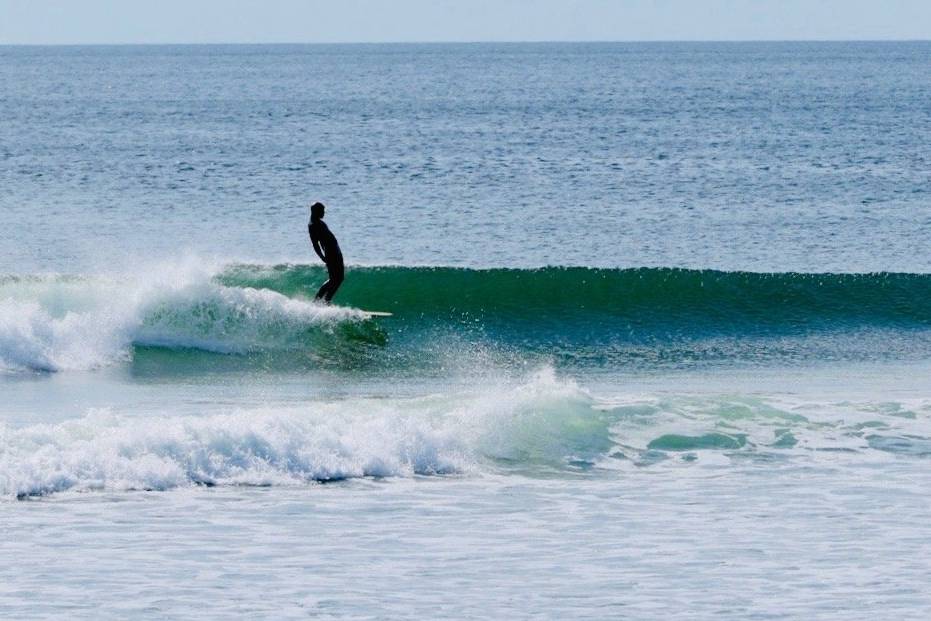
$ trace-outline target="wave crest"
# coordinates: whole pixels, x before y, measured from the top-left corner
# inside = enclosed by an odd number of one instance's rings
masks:
[[[481,395],[444,395],[407,399],[359,399],[198,416],[138,417],[99,411],[59,424],[14,428],[0,424],[0,497],[19,498],[68,491],[165,490],[196,485],[219,486],[242,485],[285,486],[362,477],[407,477],[415,475],[442,475],[470,472],[487,460],[563,466],[583,458],[594,461],[610,443],[610,432],[588,396],[572,382],[558,379],[551,369],[544,369],[517,385],[499,386]]]
[[[662,268],[620,269],[558,268],[487,270],[415,267],[353,267],[335,307],[314,304],[308,297],[326,276],[321,268],[297,265],[225,265],[209,269],[192,262],[162,266],[125,277],[0,277],[0,368],[55,370],[96,368],[131,359],[137,346],[241,354],[268,354],[262,364],[354,367],[361,365],[419,368],[437,366],[450,350],[488,346],[511,358],[548,357],[585,365],[685,365],[715,361],[728,364],[735,361],[924,359],[931,355],[931,274],[762,274]],[[384,322],[364,321],[366,315],[351,306],[395,313]],[[393,346],[379,352],[391,337]]]
[[[10,277],[0,280],[0,365],[8,369],[65,370],[87,370],[131,359],[133,345],[199,349],[222,353],[246,353],[271,349],[293,349],[307,346],[309,338],[333,333],[340,324],[358,324],[365,316],[354,309],[322,306],[305,299],[292,299],[278,292],[244,287],[229,287],[215,281],[213,271],[190,265],[170,265],[128,278],[55,276]],[[360,338],[377,338],[377,333],[361,331],[354,335]]]

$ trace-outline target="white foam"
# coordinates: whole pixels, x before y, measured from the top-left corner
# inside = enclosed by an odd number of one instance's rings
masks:
[[[471,472],[489,460],[501,459],[551,463],[572,457],[582,446],[599,447],[605,442],[604,426],[586,427],[579,422],[598,413],[586,404],[586,397],[573,383],[558,380],[548,369],[517,385],[492,387],[479,395],[433,396],[411,399],[357,399],[198,416],[143,417],[96,410],[79,419],[53,425],[36,425],[17,428],[0,425],[0,497],[11,498],[67,491],[118,490],[161,490],[198,485],[302,485],[315,481],[363,477],[400,477]]]
[[[160,264],[129,276],[101,276],[77,278],[52,275],[0,281],[0,369],[82,370],[100,367],[127,360],[133,344],[193,347],[226,353],[249,351],[257,346],[285,344],[291,335],[300,333],[312,325],[327,325],[341,320],[362,318],[362,313],[349,309],[322,306],[305,300],[292,299],[272,291],[225,287],[213,281],[220,266],[203,265],[193,258],[175,263]]]
[[[0,495],[8,497],[49,493],[66,490],[161,490],[197,484],[218,485],[292,485],[315,481],[367,476],[402,476],[456,472],[463,467],[454,441],[441,430],[409,420],[388,420],[383,416],[353,416],[321,404],[315,413],[292,411],[241,412],[201,417],[169,417],[140,419],[95,411],[84,418],[57,425],[38,425],[21,429],[0,428]]]

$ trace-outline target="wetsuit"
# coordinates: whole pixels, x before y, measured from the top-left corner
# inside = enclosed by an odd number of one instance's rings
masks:
[[[314,299],[322,299],[327,302],[331,301],[344,279],[344,265],[342,253],[335,237],[321,218],[312,219],[308,226],[310,238],[315,251],[319,255],[326,265],[329,278],[320,288]]]

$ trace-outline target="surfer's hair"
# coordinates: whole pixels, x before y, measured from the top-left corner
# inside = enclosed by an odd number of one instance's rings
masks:
[[[319,201],[312,204],[310,208],[312,217],[323,217],[325,209],[325,205]]]

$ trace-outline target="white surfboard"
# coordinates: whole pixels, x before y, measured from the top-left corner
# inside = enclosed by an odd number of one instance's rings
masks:
[[[382,317],[390,317],[394,314],[390,312],[376,311],[368,311],[359,309],[367,318]]]

